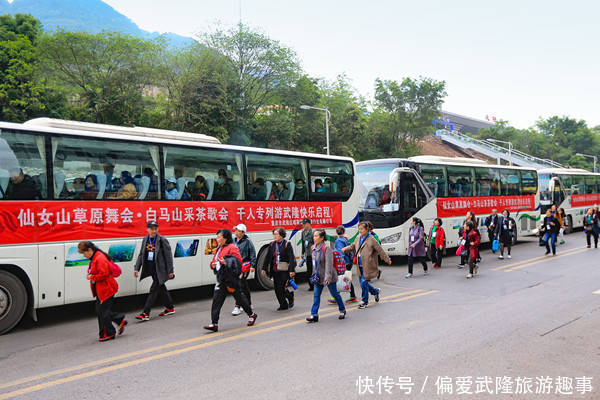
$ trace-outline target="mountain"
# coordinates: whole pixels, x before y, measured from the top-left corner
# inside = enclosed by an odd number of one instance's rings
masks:
[[[82,31],[96,33],[103,30],[110,31],[116,31],[147,39],[151,39],[160,36],[164,36],[173,47],[181,47],[193,43],[193,39],[171,33],[167,33],[162,35],[156,32],[149,32],[141,29],[130,19],[117,11],[109,5],[100,0],[15,0],[11,3],[6,0],[0,0],[0,15],[22,13],[29,14],[40,20],[45,30],[50,31],[61,29],[69,31]]]

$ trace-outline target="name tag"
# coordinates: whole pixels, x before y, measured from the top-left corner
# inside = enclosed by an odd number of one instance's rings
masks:
[[[149,252],[148,252],[147,256],[147,260],[149,261],[153,261],[154,259],[154,253],[155,252],[151,251]]]
[[[414,240],[414,235],[411,235],[410,240],[412,243]]]
[[[549,224],[546,226],[549,231],[551,229],[551,227]]]
[[[215,270],[218,271],[219,271],[221,266],[220,262],[217,261],[215,264]]]
[[[437,232],[434,232],[432,235],[433,239],[434,238],[437,236]]]
[[[305,242],[305,246],[307,249],[309,245],[309,241],[307,239]]]

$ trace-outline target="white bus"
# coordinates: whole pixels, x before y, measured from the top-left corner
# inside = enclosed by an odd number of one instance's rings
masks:
[[[175,279],[169,282],[169,289],[206,285],[216,282],[209,265],[216,243],[214,239],[217,230],[245,223],[257,250],[260,268],[274,227],[284,227],[298,257],[300,252],[298,231],[302,218],[311,218],[314,227],[333,228],[339,225],[354,228],[358,220],[358,197],[354,161],[349,158],[225,145],[214,138],[197,134],[142,128],[130,128],[48,119],[37,119],[21,124],[0,122],[0,333],[13,329],[27,310],[35,320],[36,309],[92,300],[85,276],[88,261],[77,253],[77,242],[91,239],[115,259],[124,271],[119,278],[119,296],[133,295],[147,292],[151,282],[134,280],[133,268],[148,221],[158,220],[160,233],[168,237],[175,256]],[[272,288],[272,282],[256,273],[257,284],[266,289]]]
[[[430,156],[418,156],[405,159],[386,159],[357,162],[360,221],[368,220],[373,223],[385,251],[390,255],[406,255],[408,248],[407,235],[412,217],[421,218],[427,232],[436,217],[442,218],[446,236],[447,247],[457,247],[459,229],[468,210],[474,211],[478,220],[482,241],[488,241],[488,236],[483,221],[495,207],[500,212],[507,208],[517,223],[517,234],[531,234],[536,227],[536,221],[539,217],[536,208],[537,172],[533,169],[493,165],[474,159]]]
[[[567,232],[569,232],[574,228],[583,227],[583,220],[587,209],[596,205],[600,205],[600,173],[594,173],[581,169],[570,169],[551,168],[547,169],[538,170],[538,174],[540,201],[540,209],[542,214],[555,203],[559,208],[564,208],[567,218]]]

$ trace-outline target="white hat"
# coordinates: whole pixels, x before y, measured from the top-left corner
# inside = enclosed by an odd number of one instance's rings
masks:
[[[238,225],[233,227],[234,232],[236,230],[238,230],[243,232],[247,232],[247,228],[246,225],[242,224],[238,224]]]
[[[172,177],[168,179],[167,182],[176,184],[177,182],[175,178],[173,177]]]

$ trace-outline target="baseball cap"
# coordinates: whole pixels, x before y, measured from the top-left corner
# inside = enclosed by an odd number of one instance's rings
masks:
[[[176,184],[177,182],[175,178],[172,177],[168,179],[167,182]]]
[[[302,224],[309,223],[311,223],[311,220],[309,218],[305,218],[302,220]]]
[[[158,227],[158,223],[155,221],[151,221],[147,223],[147,228],[156,227]]]
[[[233,227],[234,232],[236,230],[247,232],[247,228],[245,224],[239,224]]]

